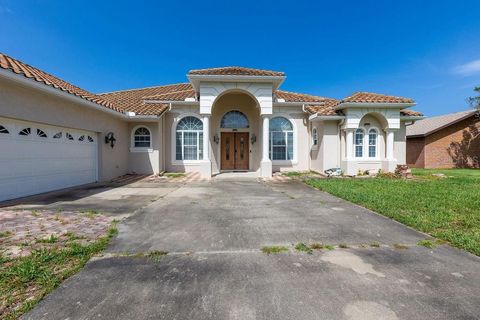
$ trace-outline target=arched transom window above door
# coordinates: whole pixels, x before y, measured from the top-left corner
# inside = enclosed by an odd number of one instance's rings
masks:
[[[247,117],[242,112],[235,110],[227,112],[223,117],[222,117],[220,125],[221,128],[238,129],[245,128],[249,128],[249,122]]]
[[[194,160],[194,161],[203,159],[203,124],[201,120],[193,116],[186,116],[179,121],[176,127],[176,161],[190,161]]]
[[[275,117],[270,120],[269,130],[270,128],[270,134],[269,149],[270,159],[274,161],[277,160],[294,160],[294,128],[291,122],[287,118],[283,117]]]

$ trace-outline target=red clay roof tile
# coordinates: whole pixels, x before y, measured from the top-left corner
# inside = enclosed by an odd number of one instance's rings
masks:
[[[98,96],[85,90],[71,84],[59,78],[45,72],[39,69],[24,63],[18,60],[1,53],[0,54],[0,67],[3,69],[12,71],[14,73],[25,76],[25,77],[55,88],[102,106],[117,111],[121,111],[118,107],[111,102],[104,100]]]
[[[234,75],[255,76],[285,76],[285,73],[276,71],[257,69],[243,67],[233,66],[226,67],[212,68],[202,69],[190,70],[188,74],[191,75]]]
[[[413,99],[401,97],[385,95],[381,94],[366,92],[356,92],[350,96],[341,100],[341,102],[354,103],[414,103]]]

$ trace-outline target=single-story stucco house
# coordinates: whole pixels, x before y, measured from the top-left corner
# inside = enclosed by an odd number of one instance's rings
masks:
[[[412,125],[407,126],[407,164],[412,167],[423,168],[480,168],[480,113],[477,109],[464,111],[427,118],[416,122]]]
[[[246,170],[258,173],[259,177],[270,177],[274,171],[297,170],[313,170],[321,172],[331,167],[341,167],[346,174],[355,175],[359,170],[378,169],[389,171],[406,162],[405,123],[420,119],[422,114],[406,109],[416,104],[411,99],[364,92],[359,92],[341,100],[279,90],[286,77],[283,72],[237,67],[229,67],[194,70],[187,72],[188,82],[98,94],[91,93],[45,72],[6,55],[0,53],[0,200],[9,199],[97,181],[105,181],[128,173],[155,174],[163,171],[186,172],[196,171],[206,178],[225,170]]]

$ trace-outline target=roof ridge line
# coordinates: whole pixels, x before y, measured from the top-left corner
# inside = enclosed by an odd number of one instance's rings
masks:
[[[179,85],[183,85],[190,84],[190,82],[183,82],[179,83],[169,84],[164,85],[150,86],[149,87],[137,88],[121,90],[112,91],[108,92],[96,93],[97,94],[94,94],[99,96],[111,94],[125,92],[137,91],[149,89],[166,87]]]

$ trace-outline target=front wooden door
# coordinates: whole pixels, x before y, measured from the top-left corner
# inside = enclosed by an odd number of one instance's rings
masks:
[[[249,170],[249,133],[239,132],[221,132],[221,170]]]

